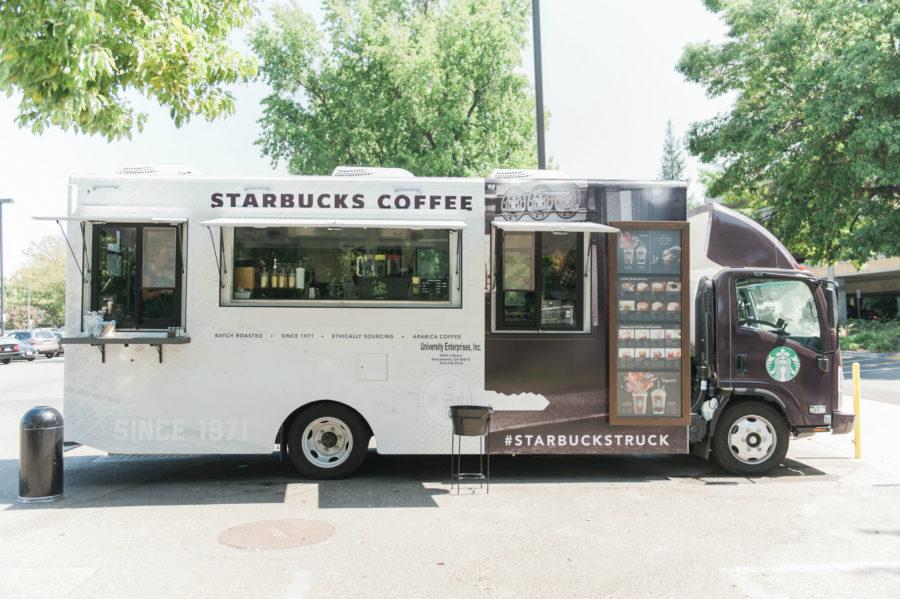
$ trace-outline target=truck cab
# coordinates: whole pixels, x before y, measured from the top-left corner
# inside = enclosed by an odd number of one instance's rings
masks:
[[[695,407],[693,440],[705,433],[701,441],[695,443],[694,452],[713,456],[725,469],[738,474],[762,474],[778,464],[785,455],[790,435],[801,436],[817,432],[847,433],[852,429],[854,416],[843,411],[841,392],[841,359],[836,330],[836,297],[834,285],[801,269],[781,243],[758,224],[722,206],[709,205],[691,214],[692,232],[698,235],[695,263],[701,272],[696,280],[695,351]]]

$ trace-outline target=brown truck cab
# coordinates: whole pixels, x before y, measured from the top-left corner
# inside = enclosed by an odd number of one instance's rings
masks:
[[[692,230],[701,233],[699,257],[695,252],[695,271],[708,271],[696,280],[694,419],[692,429],[693,452],[713,456],[727,470],[742,474],[763,474],[779,463],[787,452],[789,437],[821,432],[846,433],[853,429],[854,415],[841,411],[841,358],[836,329],[836,295],[833,283],[818,279],[800,267],[783,245],[762,227],[739,214],[723,207],[710,205],[691,213]]]

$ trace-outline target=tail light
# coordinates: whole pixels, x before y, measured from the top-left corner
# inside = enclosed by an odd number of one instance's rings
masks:
[[[20,347],[18,344],[14,344],[13,347],[13,351],[17,352],[20,351]]]

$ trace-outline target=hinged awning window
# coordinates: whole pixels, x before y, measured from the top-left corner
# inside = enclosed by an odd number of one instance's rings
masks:
[[[69,222],[92,223],[120,223],[127,224],[131,223],[140,224],[150,223],[169,224],[179,224],[187,222],[188,218],[177,216],[144,216],[103,214],[101,215],[73,216],[39,216],[33,217],[34,220],[43,221]]]
[[[512,221],[496,220],[492,222],[493,226],[504,231],[537,232],[545,231],[552,232],[593,233],[616,233],[620,230],[610,226],[597,223],[581,221],[576,222],[568,221]]]
[[[231,226],[264,228],[273,227],[316,227],[339,228],[385,228],[418,230],[429,229],[459,230],[466,227],[466,222],[455,220],[411,220],[351,219],[299,219],[277,218],[224,217],[203,221],[199,224],[207,226]]]

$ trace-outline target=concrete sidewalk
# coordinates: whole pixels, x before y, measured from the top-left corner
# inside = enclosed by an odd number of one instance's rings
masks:
[[[394,457],[370,455],[357,477],[343,481],[304,481],[271,456],[115,457],[83,447],[66,454],[66,499],[50,506],[16,505],[16,422],[27,405],[59,402],[61,366],[49,360],[36,369],[0,372],[0,597],[189,597],[263,596],[272,597],[705,597],[900,597],[900,468],[892,444],[900,418],[900,406],[863,401],[864,460],[852,460],[851,437],[823,435],[793,442],[788,461],[771,476],[754,479],[727,476],[711,464],[692,457],[496,457],[491,463],[495,476],[489,496],[472,486],[452,495],[445,481],[450,465],[444,457]],[[258,550],[234,548],[219,540],[223,531],[250,524],[276,540],[281,531],[277,520],[324,522],[333,533],[315,544],[287,549]],[[13,398],[5,385],[19,375],[29,380],[15,386],[25,399]]]

